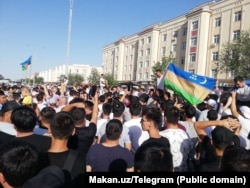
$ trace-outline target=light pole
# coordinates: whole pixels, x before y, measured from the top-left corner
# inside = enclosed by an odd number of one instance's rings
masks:
[[[70,57],[69,59],[70,53],[70,46],[71,30],[72,15],[73,7],[73,1],[75,0],[70,0],[70,5],[69,18],[68,33],[67,49],[67,53],[66,68],[66,75],[68,78],[69,70],[69,61]]]

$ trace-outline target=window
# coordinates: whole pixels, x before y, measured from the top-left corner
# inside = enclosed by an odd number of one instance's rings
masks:
[[[167,34],[164,34],[162,37],[162,41],[166,41],[167,39]]]
[[[240,21],[241,21],[241,15],[242,15],[241,11],[239,11],[235,13],[235,17],[233,18],[235,18],[235,22]]]
[[[215,18],[215,27],[217,27],[221,26],[221,17],[217,18]]]
[[[214,35],[213,39],[213,43],[218,44],[220,43],[220,35]]]
[[[173,36],[175,38],[179,37],[178,36],[178,31],[174,31]]]
[[[213,52],[212,55],[212,59],[213,61],[217,61],[219,58],[219,52]]]
[[[229,72],[229,77],[235,77],[236,75],[235,76],[235,71],[233,70]]]
[[[181,57],[181,64],[184,64],[185,62],[185,57]]]
[[[139,62],[139,66],[140,68],[143,67],[143,63],[141,62]]]
[[[191,54],[190,55],[190,62],[192,63],[196,61],[196,55],[197,54],[193,53]]]
[[[182,45],[182,50],[186,50],[186,42],[183,42]]]
[[[132,65],[129,65],[129,70],[132,70]]]
[[[140,51],[140,56],[143,56],[143,50]]]
[[[193,23],[192,21],[192,30],[194,30],[198,29],[198,21],[194,21]]]
[[[212,77],[215,78],[217,77],[217,70],[213,69],[212,72]]]
[[[162,54],[165,54],[166,52],[166,47],[162,47]]]
[[[138,73],[138,79],[141,79],[142,78],[142,74],[140,73]]]
[[[237,31],[233,31],[233,40],[237,40],[239,38],[240,34],[240,30],[235,30]]]
[[[149,47],[146,51],[146,55],[150,55],[150,50]]]
[[[195,74],[194,69],[189,69],[189,73],[194,74],[194,72]]]
[[[145,65],[146,68],[149,67],[149,61],[147,61],[146,60]]]
[[[191,37],[191,46],[196,46],[197,44],[197,37],[193,37],[192,39]]]
[[[149,73],[147,71],[144,76],[144,80],[145,78],[147,80],[149,77]]]
[[[144,44],[144,39],[141,39],[140,42],[140,46],[143,46]]]
[[[176,52],[177,45],[175,43],[172,47],[172,51],[175,52]]]
[[[151,37],[148,37],[147,39],[147,43],[151,43]]]
[[[186,27],[184,28],[183,29],[183,36],[187,35],[187,27]]]
[[[133,55],[130,55],[130,59],[132,62],[133,58]]]
[[[125,55],[125,61],[129,60],[128,59],[127,55],[126,57]]]

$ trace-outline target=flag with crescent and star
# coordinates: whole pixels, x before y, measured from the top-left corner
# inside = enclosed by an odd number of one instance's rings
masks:
[[[216,83],[216,79],[210,77],[199,75],[184,71],[172,63],[170,63],[167,68],[167,70],[164,81],[164,85],[169,89],[173,91],[184,99],[189,103],[193,105],[198,104],[199,104],[204,101],[204,100],[208,95],[214,88]]]

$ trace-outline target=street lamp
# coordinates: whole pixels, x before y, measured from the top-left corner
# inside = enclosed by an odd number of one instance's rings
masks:
[[[70,50],[70,46],[71,30],[72,15],[73,7],[73,1],[75,0],[70,0],[70,5],[69,18],[68,33],[67,49],[67,54],[66,69],[66,75],[68,78],[69,70],[69,62]]]

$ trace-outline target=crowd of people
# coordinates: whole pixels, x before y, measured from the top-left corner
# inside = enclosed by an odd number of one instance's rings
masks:
[[[84,174],[88,172],[181,172],[250,171],[250,88],[240,76],[235,77],[235,87],[228,91],[212,91],[202,103],[197,105],[191,105],[182,98],[161,85],[162,74],[157,69],[156,74],[158,78],[157,85],[147,90],[143,87],[133,87],[109,86],[104,81],[103,74],[100,81],[102,85],[98,86],[93,94],[88,86],[69,86],[65,87],[47,84],[30,87],[26,85],[14,86],[1,85],[0,90],[0,183],[2,187],[36,187],[49,185],[54,188],[59,185],[71,187],[82,187]]]

